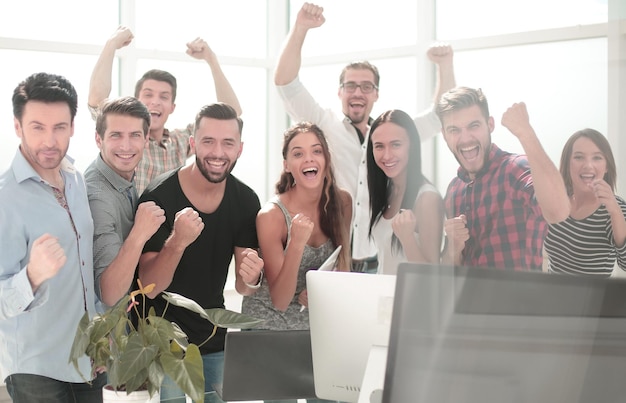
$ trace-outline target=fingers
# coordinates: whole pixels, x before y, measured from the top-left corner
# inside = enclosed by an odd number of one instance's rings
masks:
[[[318,6],[312,3],[304,3],[302,7],[303,10],[311,17],[315,19],[319,19],[323,14],[324,9],[320,6]]]
[[[240,265],[239,272],[244,282],[251,284],[257,282],[263,268],[264,264],[263,260],[258,255],[257,251],[250,248],[246,248],[243,253],[243,258]]]

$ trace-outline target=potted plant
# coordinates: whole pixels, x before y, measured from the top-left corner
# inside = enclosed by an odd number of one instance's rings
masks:
[[[183,391],[196,402],[203,402],[204,388],[203,363],[198,345],[188,343],[186,334],[175,324],[155,314],[154,308],[150,308],[146,313],[146,295],[153,290],[154,284],[143,287],[139,281],[139,289],[131,292],[103,314],[97,315],[90,319],[88,313],[83,316],[78,326],[70,354],[70,360],[78,370],[77,360],[85,354],[91,358],[93,371],[102,368],[106,368],[109,386],[118,391],[125,391],[127,395],[138,390],[147,390],[151,396],[158,392],[165,375],[170,376]],[[251,328],[263,322],[246,315],[224,309],[204,309],[194,301],[175,293],[163,292],[158,296],[166,299],[167,303],[185,308],[197,313],[214,324],[214,330],[207,341],[215,334],[217,327],[232,328]],[[137,321],[131,321],[128,314],[131,310],[135,311]],[[142,299],[142,305],[137,300],[138,296]]]

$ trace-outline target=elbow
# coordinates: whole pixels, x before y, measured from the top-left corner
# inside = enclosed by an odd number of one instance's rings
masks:
[[[272,297],[272,304],[276,310],[277,310],[281,312],[285,312],[287,309],[289,305],[289,302],[281,301],[279,299]]]

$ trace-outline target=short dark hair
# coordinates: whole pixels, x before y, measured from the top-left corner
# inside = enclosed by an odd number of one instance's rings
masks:
[[[479,106],[485,119],[489,119],[489,109],[486,97],[481,89],[475,89],[467,87],[456,87],[443,94],[436,106],[436,113],[443,125],[443,118],[446,114],[475,105]]]
[[[106,117],[112,114],[125,115],[143,119],[143,129],[144,137],[146,137],[150,128],[151,117],[147,107],[135,97],[126,96],[106,101],[99,110],[96,120],[96,131],[101,138],[104,138],[104,135],[107,129],[107,122]]]
[[[203,106],[196,116],[194,130],[194,135],[198,127],[202,118],[211,118],[219,120],[230,120],[234,119],[237,120],[239,131],[241,137],[243,126],[243,121],[238,115],[235,109],[229,105],[225,103],[221,102],[216,103],[210,104]]]
[[[23,115],[25,106],[28,101],[41,101],[47,103],[64,102],[68,104],[71,115],[71,120],[73,123],[77,110],[78,99],[77,93],[73,85],[65,77],[58,75],[41,72],[30,75],[15,88],[12,99],[14,117],[21,122]]]
[[[374,75],[374,84],[379,88],[380,77],[379,72],[376,66],[367,61],[357,61],[349,64],[344,67],[340,75],[339,82],[340,85],[343,84],[345,76],[347,70],[367,70],[371,71]]]
[[[579,139],[583,137],[587,138],[593,142],[600,150],[606,159],[607,171],[603,178],[615,193],[617,177],[616,163],[612,151],[610,144],[605,136],[594,129],[587,128],[576,132],[569,138],[564,146],[561,156],[560,165],[560,171],[564,181],[568,195],[571,196],[573,193],[573,187],[570,168],[570,162],[573,152],[574,143]]]
[[[146,72],[137,82],[135,88],[135,97],[139,97],[143,84],[145,81],[150,79],[167,83],[171,86],[172,90],[172,102],[174,102],[176,98],[177,90],[177,81],[175,77],[170,73],[166,71],[155,69],[153,69]]]

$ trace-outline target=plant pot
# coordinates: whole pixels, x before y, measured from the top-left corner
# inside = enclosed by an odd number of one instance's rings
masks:
[[[160,396],[157,391],[151,398],[147,390],[141,391],[137,391],[127,394],[126,391],[116,391],[112,389],[108,386],[103,387],[103,403],[129,402],[140,403],[160,403]]]

